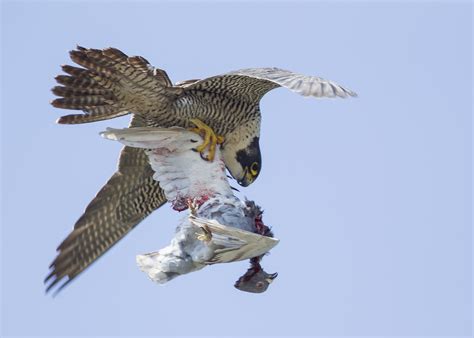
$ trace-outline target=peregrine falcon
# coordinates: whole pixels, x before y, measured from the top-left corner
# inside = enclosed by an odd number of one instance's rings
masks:
[[[333,82],[314,76],[307,76],[276,68],[262,68],[244,69],[199,80],[188,80],[173,85],[165,71],[151,66],[147,60],[139,56],[129,57],[118,49],[110,48],[101,50],[78,47],[70,53],[71,60],[83,67],[62,66],[63,71],[69,75],[57,75],[56,80],[60,85],[53,88],[53,93],[60,97],[51,102],[54,107],[84,111],[83,113],[64,116],[56,121],[61,124],[78,124],[108,119],[132,113],[131,127],[173,127],[194,128],[205,135],[205,142],[199,146],[199,151],[209,150],[210,161],[217,144],[222,142],[222,153],[226,167],[240,185],[247,186],[255,180],[261,171],[261,157],[259,145],[261,115],[259,103],[264,94],[277,87],[284,87],[304,96],[321,97],[340,97],[357,96],[353,92]],[[64,287],[101,256],[147,216],[167,201],[158,181],[153,180],[153,174],[143,149],[132,148],[125,146],[120,155],[118,169],[90,203],[83,214],[77,221],[72,231],[57,249],[58,255],[50,266],[51,270],[45,281],[49,283],[47,291],[67,277]]]
[[[264,292],[277,274],[268,274],[264,272],[259,263],[264,254],[278,243],[268,227],[263,224],[261,208],[251,201],[242,201],[233,193],[225,171],[225,166],[219,146],[215,149],[215,161],[204,161],[196,150],[196,144],[203,141],[200,135],[182,128],[163,128],[143,127],[145,128],[109,129],[101,135],[107,139],[116,140],[127,146],[144,149],[149,158],[151,166],[155,172],[153,176],[160,184],[168,201],[177,211],[189,207],[191,213],[181,221],[172,240],[170,245],[158,251],[137,256],[137,263],[142,271],[146,273],[152,281],[163,284],[178,276],[201,269],[208,265],[238,261],[252,258],[252,271],[260,269],[251,276],[262,276],[259,280],[252,283],[249,289],[249,271],[234,285],[240,290],[254,292]]]

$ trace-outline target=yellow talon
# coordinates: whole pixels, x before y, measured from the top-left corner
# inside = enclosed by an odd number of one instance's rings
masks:
[[[213,161],[215,155],[216,145],[224,143],[224,137],[220,135],[216,135],[214,131],[207,125],[199,119],[190,119],[190,122],[194,124],[197,127],[189,129],[203,137],[203,143],[197,147],[196,146],[196,151],[202,154],[208,146],[209,148],[208,156],[205,159],[209,161]]]

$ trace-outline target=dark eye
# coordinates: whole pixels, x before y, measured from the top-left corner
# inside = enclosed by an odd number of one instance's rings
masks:
[[[253,162],[251,166],[250,167],[250,173],[254,176],[256,176],[257,175],[259,170],[259,166],[258,162]]]
[[[262,288],[264,285],[264,283],[260,281],[256,283],[256,287],[258,288]]]

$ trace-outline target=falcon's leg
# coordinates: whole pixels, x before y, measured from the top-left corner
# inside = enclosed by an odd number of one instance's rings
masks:
[[[189,129],[192,131],[202,136],[204,139],[203,143],[197,147],[196,146],[196,151],[202,154],[207,147],[209,147],[208,157],[203,159],[210,161],[213,161],[215,154],[216,145],[224,143],[224,136],[216,135],[212,129],[207,125],[198,119],[189,119],[197,127]]]

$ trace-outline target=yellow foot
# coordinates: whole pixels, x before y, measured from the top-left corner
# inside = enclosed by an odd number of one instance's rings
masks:
[[[204,233],[196,233],[197,237],[198,240],[206,242],[210,242],[212,238],[212,233],[210,229],[209,229],[207,225],[205,225],[200,227],[203,232]]]
[[[195,148],[198,152],[202,155],[207,147],[209,147],[208,154],[207,158],[203,157],[204,159],[209,161],[213,161],[215,155],[216,145],[224,143],[224,136],[216,135],[212,129],[207,125],[198,119],[190,119],[190,121],[197,127],[189,129],[192,131],[202,136],[204,140],[202,144]]]

